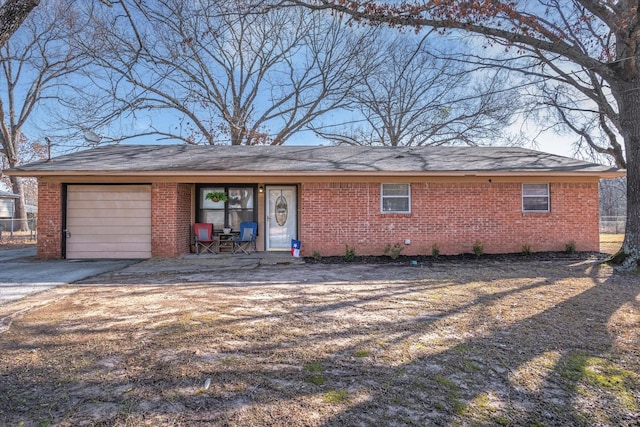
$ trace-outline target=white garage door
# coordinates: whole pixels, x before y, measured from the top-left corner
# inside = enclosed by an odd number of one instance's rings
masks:
[[[67,189],[66,226],[66,259],[103,258],[151,258],[151,187],[147,185],[69,185]]]

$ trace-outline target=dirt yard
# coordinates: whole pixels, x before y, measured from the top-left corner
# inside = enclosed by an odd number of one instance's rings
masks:
[[[11,233],[7,231],[3,231],[0,234],[0,250],[11,249],[16,249],[30,247],[36,245],[36,234],[28,231],[15,231],[12,236]]]
[[[600,251],[603,253],[612,254],[617,252],[620,248],[622,244],[624,238],[624,234],[600,234]]]
[[[636,275],[621,275],[596,262],[602,255],[553,256],[434,260],[413,266],[405,262],[390,264],[337,264],[274,265],[243,269],[231,268],[205,260],[177,261],[152,260],[78,284],[58,288],[0,308],[0,425],[23,426],[255,425],[294,426],[516,425],[611,426],[635,425],[640,417],[640,278]]]

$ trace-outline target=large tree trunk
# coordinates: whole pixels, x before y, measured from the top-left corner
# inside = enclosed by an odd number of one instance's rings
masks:
[[[622,82],[618,87],[613,87],[615,96],[619,104],[620,122],[625,145],[627,172],[627,213],[625,238],[621,250],[610,259],[615,263],[620,265],[625,269],[633,270],[640,266],[640,90],[640,77]]]
[[[21,177],[11,176],[10,179],[11,184],[13,193],[20,197],[15,202],[14,224],[13,229],[15,231],[29,231],[24,192],[24,190]]]
[[[31,11],[34,8],[39,4],[40,0],[6,0],[0,8],[0,47],[6,42],[22,23]]]

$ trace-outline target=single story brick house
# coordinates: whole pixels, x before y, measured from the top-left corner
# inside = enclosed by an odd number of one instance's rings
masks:
[[[521,148],[487,147],[266,146],[113,145],[88,150],[14,168],[9,174],[37,177],[39,190],[38,258],[124,258],[177,257],[193,250],[192,228],[195,222],[213,223],[216,231],[226,227],[237,228],[241,221],[258,221],[258,251],[290,251],[291,238],[302,241],[302,255],[343,256],[347,246],[354,248],[356,255],[382,255],[388,245],[402,244],[404,255],[429,255],[434,244],[442,254],[470,253],[476,240],[482,242],[485,253],[518,253],[526,244],[534,251],[563,251],[567,243],[573,241],[578,251],[599,251],[598,179],[624,176],[623,170]],[[207,192],[227,192],[227,202],[215,202],[205,199]]]

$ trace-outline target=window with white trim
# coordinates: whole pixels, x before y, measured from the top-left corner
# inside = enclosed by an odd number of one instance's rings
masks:
[[[523,212],[550,212],[550,199],[549,184],[526,184],[522,183],[522,208]]]
[[[411,213],[410,205],[411,207],[410,192],[410,183],[403,184],[383,183],[381,186],[381,213]]]

